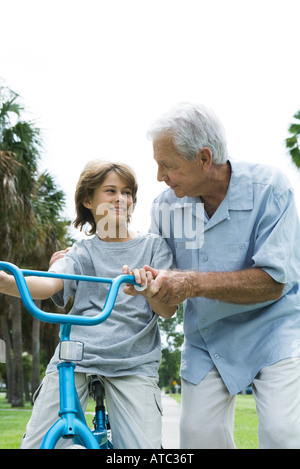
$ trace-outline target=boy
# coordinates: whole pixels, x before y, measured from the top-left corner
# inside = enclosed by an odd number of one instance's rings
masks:
[[[106,400],[111,425],[114,448],[161,448],[161,416],[160,391],[157,385],[159,364],[161,352],[157,316],[171,317],[177,309],[147,299],[147,290],[130,296],[124,292],[133,294],[133,286],[126,286],[118,295],[114,308],[109,318],[103,323],[94,327],[72,326],[71,338],[85,343],[84,359],[76,365],[75,381],[81,405],[85,411],[88,397],[88,375],[95,374],[100,375],[105,388]],[[52,265],[51,270],[60,273],[112,277],[119,275],[122,267],[122,273],[134,273],[137,283],[145,284],[147,279],[151,282],[151,273],[135,267],[148,264],[158,269],[173,268],[173,257],[164,239],[150,235],[142,235],[131,232],[128,226],[133,207],[136,201],[137,185],[133,171],[127,165],[96,161],[89,162],[84,169],[78,182],[75,195],[76,211],[75,227],[82,229],[88,222],[91,227],[88,234],[95,236],[76,242],[64,258]],[[48,278],[28,277],[26,281],[33,298],[44,299],[52,296],[57,305],[63,306],[74,296],[72,314],[95,315],[103,308],[109,287],[105,284],[79,282]],[[55,421],[59,410],[58,377],[57,367],[58,359],[57,349],[47,368],[45,377],[36,397],[33,411],[20,447],[28,449],[38,448],[46,432]],[[0,271],[0,292],[19,297],[13,277]],[[68,440],[60,440],[55,448],[63,448],[73,444]]]

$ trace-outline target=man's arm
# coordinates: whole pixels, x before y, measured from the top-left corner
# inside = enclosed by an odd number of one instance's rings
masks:
[[[148,266],[144,266],[145,270],[151,270],[154,281],[148,289],[148,296],[151,295],[154,300],[163,302],[164,304],[173,305],[178,304],[188,298],[197,297],[204,297],[237,304],[249,304],[270,301],[280,298],[284,285],[277,282],[268,274],[263,270],[258,268],[229,272],[209,272],[156,270]]]

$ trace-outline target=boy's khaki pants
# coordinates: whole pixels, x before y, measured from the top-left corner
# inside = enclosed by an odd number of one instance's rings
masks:
[[[101,377],[105,390],[106,403],[111,427],[114,448],[135,449],[144,449],[161,448],[161,401],[160,390],[157,385],[157,379],[152,377],[132,375],[113,378],[109,377]],[[36,397],[31,417],[22,440],[21,449],[38,449],[46,433],[58,418],[59,404],[59,386],[58,371],[46,375]],[[86,409],[88,398],[88,376],[84,373],[75,373],[75,383],[83,411]],[[60,449],[73,445],[72,440],[60,439],[55,448]]]

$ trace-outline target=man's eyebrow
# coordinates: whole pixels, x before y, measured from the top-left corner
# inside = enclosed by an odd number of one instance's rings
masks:
[[[158,158],[154,158],[157,164],[161,164],[164,165],[166,161],[165,159],[161,158],[162,159]]]

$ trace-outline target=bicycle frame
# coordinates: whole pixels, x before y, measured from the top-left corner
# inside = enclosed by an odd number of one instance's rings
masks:
[[[60,417],[48,431],[42,442],[41,449],[53,449],[60,438],[69,438],[89,449],[97,449],[109,447],[104,443],[99,445],[99,438],[88,427],[80,404],[75,385],[75,376],[76,358],[69,356],[68,345],[73,345],[70,339],[71,325],[78,325],[91,326],[104,322],[110,315],[115,303],[119,288],[122,283],[126,283],[136,285],[133,275],[120,275],[114,279],[97,277],[65,274],[59,274],[52,272],[47,272],[21,269],[11,263],[0,261],[0,270],[11,273],[14,277],[22,300],[25,307],[30,314],[41,321],[51,323],[60,324],[61,339],[60,344],[66,344],[67,356],[58,364],[59,378],[60,408],[59,415]],[[30,294],[25,278],[25,276],[50,277],[71,280],[103,283],[107,283],[111,285],[102,311],[98,315],[91,317],[78,316],[47,312],[40,310],[35,304]],[[75,342],[75,357],[80,349],[79,342]],[[96,422],[102,426],[105,422]],[[69,347],[72,352],[72,347]]]
[[[112,449],[113,447],[112,443],[108,437],[108,430],[110,427],[108,416],[105,409],[104,402],[104,386],[98,376],[94,375],[90,377],[90,381],[89,385],[90,393],[95,401],[96,405],[95,411],[95,415],[93,421],[94,427],[93,434],[96,438],[98,442],[100,449]]]

